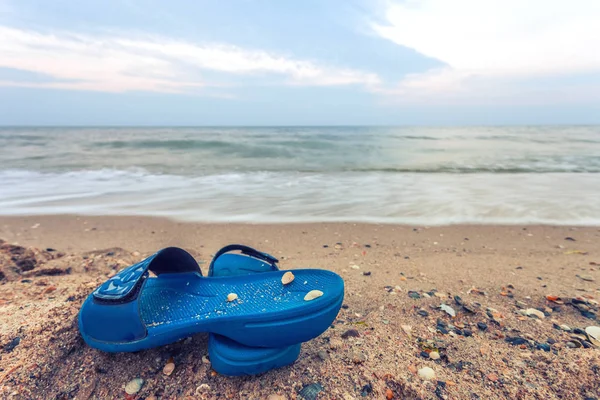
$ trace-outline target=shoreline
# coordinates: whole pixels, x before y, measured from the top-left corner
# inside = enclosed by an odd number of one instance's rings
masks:
[[[574,399],[600,396],[600,356],[597,348],[568,348],[572,333],[556,329],[555,324],[578,328],[599,324],[578,312],[567,300],[578,297],[599,301],[600,228],[538,225],[455,225],[424,227],[405,225],[349,223],[239,224],[178,222],[158,217],[59,216],[0,217],[0,266],[6,277],[0,281],[0,398],[75,398],[79,399],[124,398],[123,385],[138,376],[146,381],[136,398],[221,399],[285,399],[299,399],[298,390],[317,381],[325,388],[318,399],[385,398],[390,391],[395,398],[451,399],[492,398],[548,398]],[[123,266],[137,261],[165,246],[181,246],[192,253],[205,273],[213,253],[228,243],[244,243],[280,258],[281,269],[324,268],[340,274],[346,282],[345,306],[329,331],[304,345],[297,363],[256,377],[232,378],[216,375],[202,358],[207,354],[205,334],[195,335],[189,340],[138,353],[107,355],[87,347],[80,338],[74,321],[82,301],[98,285]],[[36,261],[33,269],[15,273],[8,249],[17,242]],[[435,341],[442,355],[440,360],[425,359],[419,339]],[[424,382],[414,371],[423,367],[432,367],[438,378]],[[453,300],[456,295],[469,304],[481,304],[475,313],[467,313]],[[169,377],[161,373],[168,357],[175,357],[176,371]],[[542,320],[522,315],[527,308],[538,308],[547,314]],[[442,302],[454,308],[457,316],[453,319],[438,308]],[[547,295],[559,296],[567,302],[559,306],[546,300]],[[523,338],[522,345],[511,345],[506,338]],[[18,337],[20,343],[7,352],[6,348]],[[440,332],[439,323],[455,326]],[[342,335],[356,329],[358,337]],[[486,330],[479,329],[477,323],[486,323]]]

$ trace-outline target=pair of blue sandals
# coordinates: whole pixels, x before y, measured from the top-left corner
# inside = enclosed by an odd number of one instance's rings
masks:
[[[294,362],[299,355],[301,344],[318,336],[329,327],[336,317],[342,304],[344,293],[344,282],[339,275],[326,270],[304,269],[293,270],[294,279],[290,282],[282,281],[285,271],[280,271],[275,257],[243,245],[228,245],[216,253],[209,267],[208,277],[203,277],[199,266],[192,256],[183,249],[172,247],[163,249],[144,260],[122,270],[91,293],[82,306],[78,317],[79,329],[86,343],[92,347],[107,352],[133,352],[168,344],[201,332],[210,333],[208,347],[212,368],[220,374],[234,376],[259,374]],[[322,295],[313,299],[307,293],[318,290]],[[231,254],[238,250],[242,254]]]

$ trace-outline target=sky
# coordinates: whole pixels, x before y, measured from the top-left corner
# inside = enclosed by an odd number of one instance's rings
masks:
[[[300,1],[262,0],[78,0],[0,0],[0,125],[468,125],[497,124],[600,124],[600,0],[304,0]]]

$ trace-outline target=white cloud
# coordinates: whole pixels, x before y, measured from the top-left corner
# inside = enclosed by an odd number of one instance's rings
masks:
[[[218,44],[196,44],[158,36],[129,37],[117,36],[96,37],[65,32],[43,33],[0,26],[0,66],[46,74],[57,80],[52,82],[38,83],[14,82],[0,82],[0,85],[30,86],[119,92],[123,91],[140,90],[167,92],[182,92],[194,87],[219,86],[220,82],[210,82],[197,77],[207,70],[242,75],[270,74],[283,77],[285,84],[322,86],[355,84],[372,85],[379,83],[378,75],[355,70],[331,67],[310,61],[293,59],[258,50],[247,50],[235,46]],[[189,74],[190,69],[201,73]]]
[[[594,0],[407,0],[400,3],[390,3],[386,12],[387,24],[374,26],[375,31],[383,37],[445,62],[448,67],[409,76],[396,87],[386,91],[407,96],[448,96],[458,98],[477,97],[493,95],[513,97],[525,92],[520,92],[519,80],[535,77],[555,77],[600,71],[600,1]]]

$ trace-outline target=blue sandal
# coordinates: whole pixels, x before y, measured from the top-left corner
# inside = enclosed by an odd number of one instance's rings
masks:
[[[199,266],[190,254],[179,248],[170,247],[162,250],[141,262],[126,268],[111,278],[90,294],[82,306],[78,318],[79,328],[85,342],[92,347],[109,352],[132,352],[168,344],[200,332],[209,332],[225,336],[245,346],[260,347],[284,347],[307,341],[319,335],[327,329],[335,318],[342,304],[344,292],[344,281],[335,273],[323,270],[294,270],[295,280],[287,285],[281,283],[283,271],[273,271],[242,276],[202,277]],[[310,290],[321,290],[323,295],[310,301],[305,301],[304,297]],[[228,302],[228,294],[237,294],[237,299]],[[157,277],[149,277],[150,270]]]
[[[226,337],[216,334],[210,334],[208,347],[212,368],[220,374],[234,376],[259,374],[277,368],[294,363],[300,353],[301,343],[285,347],[271,348],[245,346]],[[209,268],[209,276],[232,276],[253,274],[279,270],[276,258],[243,245],[229,245],[220,250],[214,257]],[[243,254],[225,254],[232,251],[241,251]]]

